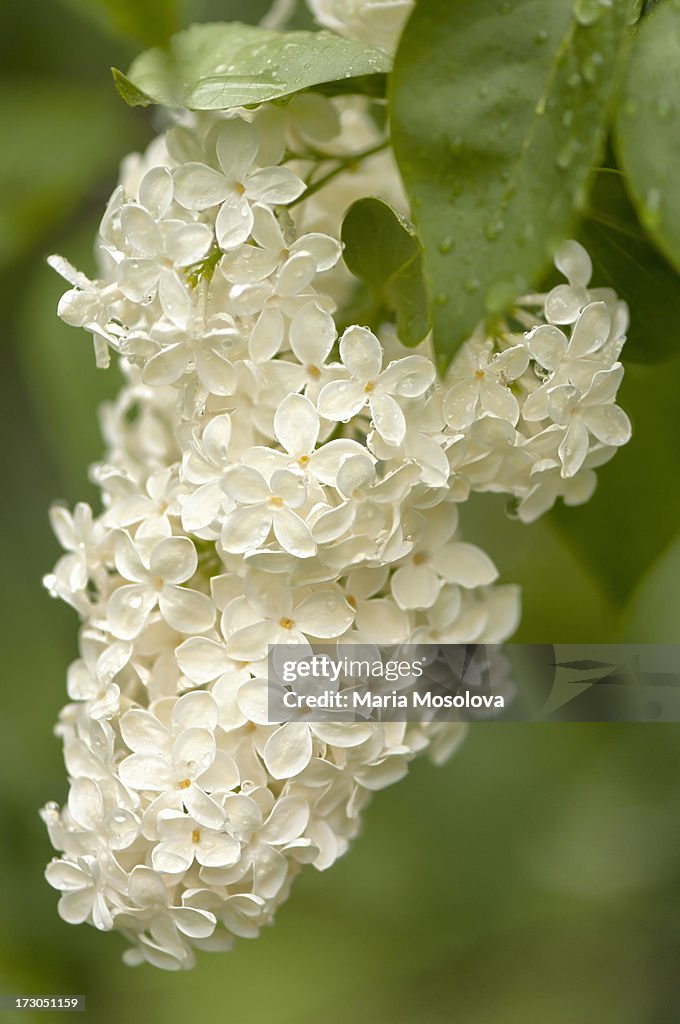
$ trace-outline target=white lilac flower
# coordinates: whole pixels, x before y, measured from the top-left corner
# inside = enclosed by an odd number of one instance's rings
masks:
[[[389,152],[377,154],[306,198],[302,179],[317,182],[335,155],[348,156],[382,142],[366,99],[302,95],[283,106],[265,105],[237,116],[185,113],[141,155],[128,159],[102,221],[98,243],[100,277],[91,281],[57,256],[50,261],[71,286],[58,309],[63,319],[93,333],[99,365],[116,352],[125,381],[119,396],[102,410],[105,455],[92,470],[104,511],[54,506],[51,523],[65,552],[45,581],[52,594],[68,602],[81,617],[80,654],[67,672],[68,699],[55,730],[62,739],[70,793],[62,810],[50,802],[41,813],[58,856],[46,869],[64,920],[120,930],[131,945],[124,960],[169,969],[191,968],[196,950],[221,951],[270,923],[304,863],[325,870],[349,848],[371,793],[402,778],[416,754],[427,752],[438,764],[453,752],[463,733],[456,723],[315,721],[307,712],[285,714],[283,683],[267,680],[269,644],[293,644],[303,658],[318,644],[501,643],[517,628],[520,602],[517,587],[497,584],[494,563],[459,534],[457,507],[473,490],[505,493],[522,521],[532,521],[560,498],[569,505],[587,500],[596,485],[596,470],[629,438],[630,424],[615,402],[628,313],[611,290],[590,290],[590,259],[574,241],[560,248],[556,262],[569,281],[548,295],[518,298],[512,326],[497,322],[493,338],[481,329],[462,346],[444,381],[437,379],[428,341],[408,354],[390,327],[347,326],[338,344],[337,311],[353,286],[340,262],[339,225],[348,202],[363,194],[384,195],[404,210],[403,192]],[[350,35],[383,31],[391,46],[411,3],[314,0],[319,19]]]
[[[256,202],[286,204],[297,198],[304,190],[304,183],[289,169],[281,167],[268,167],[252,170],[258,148],[258,139],[254,128],[239,118],[234,118],[221,125],[216,141],[216,154],[219,170],[198,162],[190,162],[179,167],[174,173],[175,195],[178,203],[190,210],[200,211],[215,206],[220,206],[215,221],[215,231],[218,244],[224,249],[230,249],[246,241],[251,231],[254,219],[251,205]]]
[[[350,38],[391,49],[395,48],[401,30],[413,6],[413,0],[307,0],[310,9],[320,24]]]
[[[378,340],[372,332],[365,328],[354,326],[345,331],[340,342],[340,358],[350,378],[328,382],[319,394],[318,407],[320,415],[329,420],[348,421],[368,406],[375,429],[388,444],[400,445],[406,435],[406,420],[396,397],[411,398],[423,395],[434,381],[435,371],[432,362],[422,356],[414,355],[395,361],[382,371],[383,351]]]

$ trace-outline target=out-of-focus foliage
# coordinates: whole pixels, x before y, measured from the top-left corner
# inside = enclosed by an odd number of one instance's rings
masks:
[[[122,965],[119,937],[68,926],[56,916],[56,896],[41,876],[52,852],[36,809],[50,799],[64,800],[66,788],[59,741],[49,734],[65,695],[65,667],[75,653],[75,615],[49,598],[39,582],[58,554],[46,517],[52,499],[94,499],[85,466],[101,452],[94,407],[119,386],[115,371],[96,371],[88,337],[59,323],[54,310],[64,285],[44,264],[45,255],[58,250],[92,273],[91,243],[121,157],[153,135],[150,115],[123,107],[110,86],[109,65],[129,63],[131,50],[60,4],[28,0],[2,8],[0,106],[5,139],[14,140],[0,167],[12,169],[11,235],[5,237],[0,282],[3,315],[2,436],[5,442],[0,537],[3,570],[2,843],[3,917],[0,933],[0,991],[7,993],[86,993],[89,1019],[105,1024],[128,1020],[310,1023],[477,1024],[481,1021],[553,1024],[672,1024],[678,1014],[677,923],[680,912],[680,832],[677,809],[680,750],[678,726],[475,726],[456,758],[442,770],[419,763],[403,783],[375,797],[364,836],[330,873],[305,872],[273,930],[223,956],[203,955],[195,971],[179,975]],[[628,367],[621,402],[634,419],[634,440],[602,471],[594,501],[528,528],[508,517],[502,502],[482,496],[464,512],[467,537],[484,541],[506,578],[523,584],[525,613],[518,639],[526,641],[677,641],[680,615],[678,540],[680,525],[677,365],[674,361]],[[206,17],[257,18],[265,4],[202,4]],[[32,195],[39,197],[43,215],[31,208]],[[70,130],[57,128],[56,108]],[[60,187],[45,196],[53,177]]]

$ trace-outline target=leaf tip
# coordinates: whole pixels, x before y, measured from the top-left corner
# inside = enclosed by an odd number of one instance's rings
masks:
[[[140,106],[146,106],[150,105],[152,101],[150,97],[140,90],[125,74],[115,67],[111,67],[111,72],[116,89],[121,98],[131,107]]]

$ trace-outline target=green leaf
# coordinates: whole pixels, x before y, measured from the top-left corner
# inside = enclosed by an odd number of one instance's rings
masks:
[[[680,277],[646,236],[626,195],[621,172],[613,168],[601,168],[596,176],[578,238],[588,250],[593,262],[593,285],[611,287],[629,304],[631,319],[624,355],[625,361],[652,362],[670,357],[680,350],[678,327],[680,323]]]
[[[364,198],[352,204],[345,216],[342,227],[342,239],[344,246],[344,260],[349,270],[369,287],[377,304],[395,314],[397,333],[403,344],[410,347],[417,345],[429,332],[427,299],[423,278],[421,249],[412,227],[387,204],[376,198]]]
[[[139,125],[121,108],[109,91],[46,79],[42,81],[6,81],[0,94],[0,121],[11,128],[11,144],[5,145],[0,163],[0,270],[18,262],[39,238],[44,238],[76,208],[100,179],[107,180],[113,176],[122,153],[143,144],[144,138]]]
[[[677,170],[680,163],[680,0],[667,0],[642,21],[634,47],[617,118],[615,139],[620,163],[626,177],[626,183],[642,223],[667,258],[680,270],[680,191],[677,186]]]
[[[447,0],[420,0],[407,25],[396,56],[391,91],[392,134],[395,153],[412,205],[414,219],[424,248],[426,281],[433,307],[434,346],[443,367],[483,317],[503,313],[517,295],[538,283],[556,246],[572,231],[577,209],[583,204],[589,171],[600,155],[610,96],[630,10],[625,0],[612,4],[599,0],[481,0],[457,4]]]
[[[109,33],[123,36],[147,46],[163,43],[175,32],[179,29],[179,0],[67,0],[68,5]]]
[[[223,24],[197,24],[173,37],[168,48],[155,48],[140,55],[133,63],[127,75],[114,71],[116,85],[123,98],[133,105],[161,104],[169,107],[208,110],[252,105],[286,97],[298,91],[337,81],[340,91],[346,91],[351,80],[373,75],[383,75],[390,70],[391,58],[384,50],[348,40],[328,31],[313,32],[305,31],[278,32],[239,23]]]

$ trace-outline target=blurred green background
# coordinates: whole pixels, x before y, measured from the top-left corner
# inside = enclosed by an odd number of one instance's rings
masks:
[[[2,718],[2,927],[0,931],[0,993],[86,993],[89,1019],[104,1022],[123,1020],[271,1022],[467,1024],[533,1022],[544,1024],[670,1024],[679,1018],[680,825],[680,725],[478,725],[458,754],[443,770],[418,762],[406,781],[376,797],[352,852],[327,874],[305,871],[273,929],[224,956],[201,955],[195,971],[178,975],[122,965],[120,938],[60,922],[56,897],[41,875],[52,852],[36,811],[49,799],[64,800],[66,785],[59,743],[50,731],[65,696],[65,668],[76,651],[76,616],[45,593],[40,580],[59,554],[46,519],[53,498],[96,500],[85,469],[100,453],[95,407],[119,386],[115,371],[96,371],[88,336],[59,324],[54,311],[64,285],[44,262],[56,250],[87,272],[93,271],[92,240],[121,157],[153,135],[153,114],[126,109],[111,87],[109,65],[127,66],[139,45],[120,36],[99,0],[26,0],[4,5],[0,17],[2,155],[0,159],[0,286],[2,295],[4,488],[2,515],[4,700]],[[680,446],[678,439],[679,356],[653,365],[629,364],[620,400],[634,422],[634,440],[600,474],[599,489],[589,507],[559,511],[529,529],[507,518],[502,500],[480,498],[464,510],[467,534],[487,545],[505,577],[523,585],[525,616],[517,639],[536,642],[677,641],[680,612]],[[185,4],[184,19],[258,19],[266,2]],[[168,7],[163,0],[140,0],[138,30],[145,12]]]

